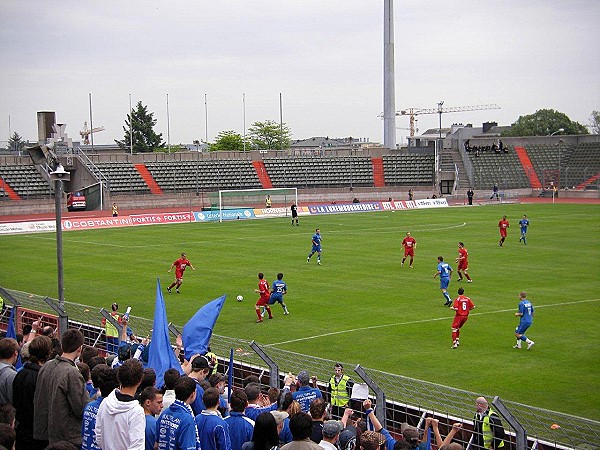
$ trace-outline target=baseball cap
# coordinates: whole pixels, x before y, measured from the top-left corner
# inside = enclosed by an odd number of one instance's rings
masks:
[[[275,410],[277,411],[270,411],[271,415],[272,414],[275,419],[277,425],[280,425],[289,415],[287,412],[283,411]]]
[[[202,356],[198,356],[192,360],[192,369],[195,370],[199,370],[204,369],[209,367],[208,362],[206,358]]]
[[[323,427],[323,436],[325,437],[332,438],[339,434],[343,430],[343,426],[341,422],[337,420],[329,420],[324,422]]]
[[[299,382],[303,385],[307,385],[308,384],[310,379],[309,374],[306,370],[303,370],[299,372],[297,378]]]
[[[352,426],[348,427],[340,433],[339,442],[341,450],[354,450],[356,445],[356,429]]]

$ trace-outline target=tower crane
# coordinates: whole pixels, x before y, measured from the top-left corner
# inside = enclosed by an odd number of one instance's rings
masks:
[[[105,128],[101,126],[100,127],[96,127],[89,129],[88,126],[87,122],[84,122],[84,126],[83,130],[79,133],[84,141],[85,146],[86,145],[90,144],[90,137],[92,133],[100,132],[105,130]]]
[[[494,104],[470,106],[452,107],[443,108],[443,101],[438,104],[438,108],[409,108],[395,112],[397,116],[405,115],[409,115],[409,123],[410,135],[412,138],[415,134],[415,116],[423,114],[440,114],[440,130],[441,128],[441,115],[444,113],[450,113],[470,111],[500,109],[498,105]]]

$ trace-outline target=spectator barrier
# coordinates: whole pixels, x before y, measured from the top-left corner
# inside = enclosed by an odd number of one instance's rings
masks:
[[[256,342],[216,335],[212,336],[211,351],[218,355],[219,371],[227,373],[230,349],[234,349],[234,387],[240,387],[244,378],[256,374],[264,385],[282,387],[284,375],[305,370],[318,379],[318,386],[326,397],[328,382],[333,373],[335,363],[340,362],[354,381],[368,384],[377,405],[376,414],[384,426],[394,434],[398,432],[403,422],[422,427],[426,417],[433,417],[439,420],[441,433],[446,434],[455,422],[463,423],[463,429],[454,439],[468,449],[470,444],[475,399],[481,394],[364,367],[355,363],[331,360],[284,350],[271,345],[261,345]],[[502,416],[507,434],[507,443],[504,450],[549,449],[596,449],[600,439],[600,422],[502,399],[487,395],[496,411]],[[106,353],[105,330],[100,324],[103,316],[112,321],[110,314],[103,309],[65,301],[64,313],[58,306],[57,300],[32,294],[0,287],[0,295],[4,302],[0,318],[0,328],[5,330],[13,307],[17,308],[16,331],[20,332],[23,326],[41,318],[43,325],[58,326],[60,333],[68,327],[80,329],[85,337],[85,345],[93,346]],[[130,315],[129,325],[136,336],[144,337],[151,334],[153,320]],[[173,345],[181,327],[170,323]],[[359,410],[359,403],[352,401],[351,406]],[[112,323],[120,328],[117,322]]]

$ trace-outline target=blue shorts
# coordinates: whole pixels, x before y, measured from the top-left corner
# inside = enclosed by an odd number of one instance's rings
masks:
[[[515,332],[518,334],[523,335],[531,325],[533,323],[520,323],[516,328]]]
[[[450,281],[450,278],[440,278],[440,289],[447,289],[448,286]]]
[[[313,245],[312,248],[311,252],[313,253],[317,252],[320,253],[321,251],[321,245],[315,246],[317,245]]]
[[[523,235],[527,233],[527,228],[521,228],[521,234]]]
[[[280,296],[276,294],[271,294],[271,296],[268,304],[271,305],[278,303],[282,304],[283,302],[283,296]]]

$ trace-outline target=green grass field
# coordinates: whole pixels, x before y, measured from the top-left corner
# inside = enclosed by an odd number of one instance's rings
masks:
[[[107,308],[113,301],[133,307],[132,314],[152,318],[157,276],[165,289],[173,276],[166,271],[183,250],[198,270],[187,270],[181,295],[165,293],[169,321],[183,325],[203,304],[225,293],[229,296],[214,333],[280,346],[285,349],[335,360],[359,362],[364,366],[478,392],[494,394],[510,400],[600,420],[600,331],[600,284],[597,269],[600,262],[600,205],[535,205],[529,204],[301,217],[301,227],[292,227],[287,218],[223,223],[168,225],[64,233],[65,300]],[[54,234],[0,236],[0,286],[56,297],[56,247]],[[450,326],[454,312],[444,307],[435,273],[438,254],[456,269],[457,242],[463,240],[469,251],[470,273],[475,282],[464,286],[477,307],[462,330],[460,349],[451,350]],[[291,314],[285,317],[277,304],[274,320],[256,324],[253,306],[257,296],[254,292],[259,270],[271,282],[281,270],[290,290],[286,298]],[[513,349],[518,293],[525,289],[537,312],[528,334],[536,343],[530,351]],[[400,243],[407,230],[418,240],[414,269],[400,268]],[[323,235],[323,266],[305,263],[314,227],[320,227]],[[497,222],[505,213],[512,224],[505,247],[498,247]],[[519,243],[518,221],[525,212],[531,219],[527,247]],[[453,299],[459,286],[454,276],[449,288]],[[234,300],[239,293],[246,297],[242,303]]]

